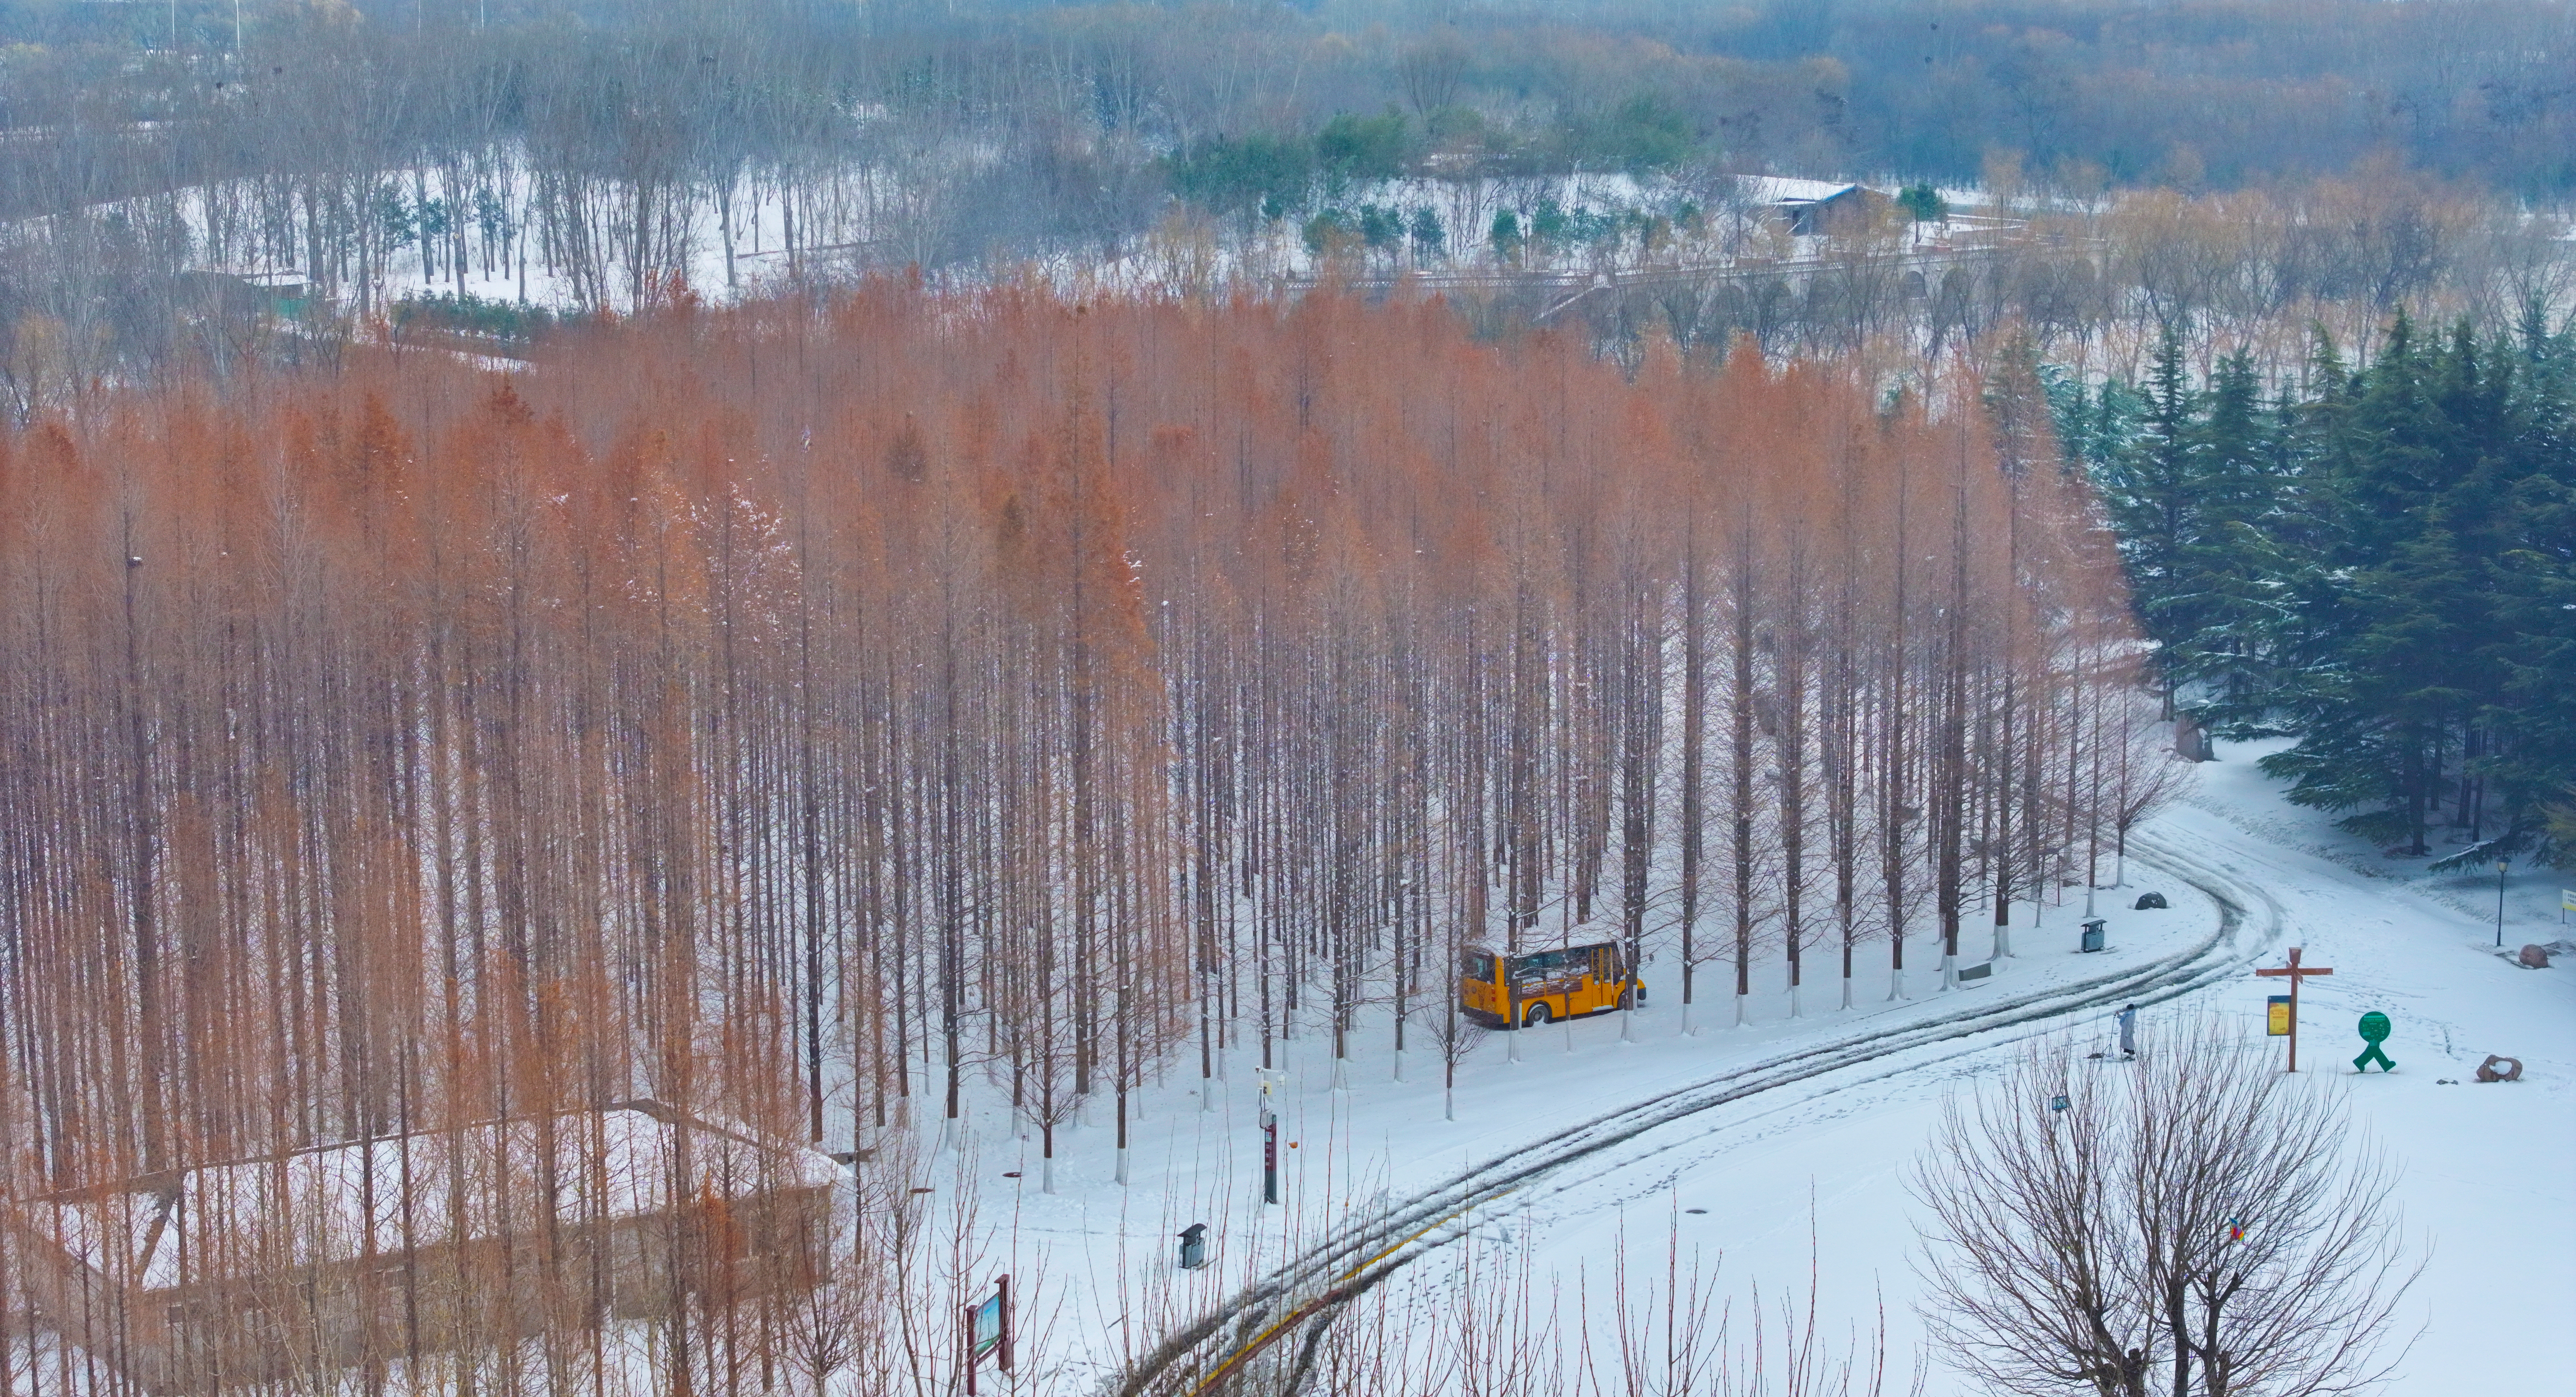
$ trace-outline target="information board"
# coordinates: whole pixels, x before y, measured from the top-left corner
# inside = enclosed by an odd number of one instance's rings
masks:
[[[970,1360],[981,1360],[1000,1346],[1003,1330],[1003,1301],[998,1293],[985,1299],[974,1311],[970,1349]]]

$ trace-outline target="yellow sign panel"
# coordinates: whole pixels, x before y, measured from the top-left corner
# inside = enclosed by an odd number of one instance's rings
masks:
[[[2270,996],[2267,1001],[2267,1036],[2287,1036],[2292,1033],[2291,1001],[2288,996]]]

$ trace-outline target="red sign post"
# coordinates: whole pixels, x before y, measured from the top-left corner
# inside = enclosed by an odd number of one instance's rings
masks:
[[[2295,1073],[2296,1061],[2299,985],[2306,977],[2332,975],[2332,968],[2301,965],[2302,949],[2293,947],[2287,953],[2287,967],[2259,968],[2255,973],[2262,977],[2287,977],[2290,982],[2290,993],[2288,997],[2288,1071]]]

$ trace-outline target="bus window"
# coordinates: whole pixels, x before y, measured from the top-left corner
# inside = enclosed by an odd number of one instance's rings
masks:
[[[1511,980],[1515,986],[1547,986],[1548,993],[1572,989],[1580,979],[1589,963],[1588,953],[1573,951],[1550,951],[1513,959],[1510,963]]]
[[[1462,976],[1467,980],[1489,984],[1493,979],[1495,971],[1494,957],[1486,952],[1470,950],[1464,953],[1462,960]]]

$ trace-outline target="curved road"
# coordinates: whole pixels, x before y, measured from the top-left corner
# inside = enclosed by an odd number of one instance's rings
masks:
[[[2220,908],[2220,925],[2206,937],[2167,957],[2092,978],[1988,1001],[1943,1019],[1823,1041],[1624,1106],[1533,1146],[1466,1170],[1321,1242],[1157,1345],[1108,1389],[1118,1397],[1193,1397],[1220,1389],[1296,1391],[1316,1345],[1341,1307],[1411,1262],[1466,1234],[1458,1220],[1480,1205],[1533,1187],[1606,1150],[1709,1110],[1778,1089],[1841,1074],[1824,1092],[1840,1091],[1911,1068],[1886,1061],[1933,1044],[1976,1038],[1978,1049],[2044,1032],[2073,1015],[2115,1004],[2163,1002],[2238,976],[2281,935],[2283,910],[2269,894],[2165,839],[2131,836],[2141,861],[2201,890]]]

